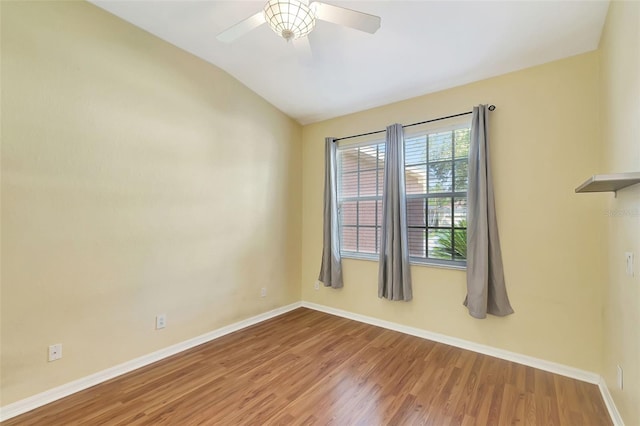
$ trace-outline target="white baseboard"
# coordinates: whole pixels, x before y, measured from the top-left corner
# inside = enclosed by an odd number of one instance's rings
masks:
[[[429,331],[408,326],[354,313],[317,304],[303,301],[301,306],[316,310],[384,328],[442,343],[464,349],[529,366],[594,384],[598,384],[600,379],[598,374],[552,362],[528,356],[457,338]]]
[[[57,400],[137,369],[215,339],[290,311],[300,307],[302,302],[296,302],[229,325],[143,356],[82,378],[10,404],[0,407],[0,421],[4,421]]]
[[[272,310],[218,329],[202,335],[143,356],[38,394],[0,408],[0,421],[4,421],[62,398],[181,352],[239,330],[285,313],[300,307],[304,307],[415,336],[529,366],[553,373],[598,385],[608,411],[615,426],[625,426],[603,378],[595,373],[548,361],[429,331],[403,325],[318,304],[302,301]]]
[[[605,381],[603,377],[601,377],[598,383],[599,388],[606,406],[613,422],[615,426],[624,426],[624,423],[620,414],[614,402],[613,398]]]
[[[521,354],[433,332],[350,312],[314,303],[303,301],[302,306],[311,309],[335,315],[360,322],[369,324],[449,345],[506,360],[586,382],[598,385],[612,420],[615,426],[625,426],[604,380],[599,374]]]

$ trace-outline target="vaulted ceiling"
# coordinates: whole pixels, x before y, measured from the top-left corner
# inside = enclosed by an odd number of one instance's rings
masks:
[[[147,31],[223,69],[288,115],[305,124],[437,91],[597,49],[609,1],[326,1],[332,4],[381,16],[382,27],[373,35],[319,20],[310,36],[311,57],[276,35],[266,24],[229,44],[217,41],[216,34],[262,9],[265,1],[241,1],[89,0],[94,4]]]

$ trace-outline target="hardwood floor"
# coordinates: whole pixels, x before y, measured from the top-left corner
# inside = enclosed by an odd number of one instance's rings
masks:
[[[506,361],[318,312],[302,308],[257,325],[226,336],[4,422],[3,425],[309,425],[512,425],[611,425],[610,418],[596,386]]]

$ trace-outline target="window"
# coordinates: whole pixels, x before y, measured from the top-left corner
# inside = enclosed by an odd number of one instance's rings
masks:
[[[470,138],[469,125],[445,131],[426,132],[405,137],[405,166],[409,251],[412,262],[458,266],[464,266],[466,259],[466,227],[467,209],[468,157]],[[376,259],[379,252],[382,211],[382,192],[385,154],[385,142],[378,141],[365,144],[338,146],[338,195],[341,247],[341,254],[346,257],[356,257]]]
[[[407,202],[407,213],[409,253],[412,260],[419,262],[454,264],[463,264],[466,260],[466,229],[467,207],[468,159],[470,136],[470,128],[461,128],[453,130],[405,137],[405,167]]]
[[[364,257],[373,257],[379,252],[380,238],[380,228],[382,220],[382,196],[385,150],[385,142],[377,142],[364,145],[338,147],[338,200],[341,244],[341,250],[343,254],[354,256],[360,254]]]

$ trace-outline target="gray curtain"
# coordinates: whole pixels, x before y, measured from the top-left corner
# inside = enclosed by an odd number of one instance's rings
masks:
[[[383,209],[381,234],[378,293],[379,298],[408,301],[412,299],[412,289],[409,262],[405,186],[405,176],[404,143],[403,128],[399,123],[387,127],[386,132],[384,183],[382,207]]]
[[[489,152],[489,110],[485,104],[473,108],[469,162],[468,211],[467,248],[467,296],[463,304],[468,308],[470,315],[476,318],[485,318],[487,313],[500,316],[505,316],[514,312],[507,296],[497,224]]]
[[[328,287],[337,288],[343,287],[338,222],[337,189],[337,143],[334,138],[325,138],[325,167],[323,225],[323,245],[321,269],[318,280]]]

